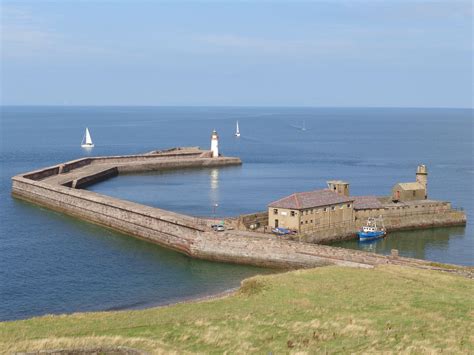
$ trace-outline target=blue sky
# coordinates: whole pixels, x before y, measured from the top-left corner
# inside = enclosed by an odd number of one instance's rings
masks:
[[[188,105],[370,107],[472,107],[473,16],[471,1],[315,1],[297,2],[245,1],[195,2],[131,1],[78,1],[65,0],[52,2],[36,1],[2,1],[2,64],[2,104],[89,105]]]

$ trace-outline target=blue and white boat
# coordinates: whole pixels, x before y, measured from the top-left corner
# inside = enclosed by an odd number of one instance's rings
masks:
[[[368,218],[366,225],[361,228],[362,229],[358,232],[359,240],[362,241],[366,241],[381,238],[385,236],[386,235],[386,231],[384,227],[382,226],[380,229],[377,225],[377,222],[375,218]],[[382,224],[383,225],[383,221]]]

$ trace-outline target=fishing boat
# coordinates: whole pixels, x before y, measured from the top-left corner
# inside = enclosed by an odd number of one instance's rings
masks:
[[[237,120],[236,125],[236,131],[235,135],[236,137],[240,137],[240,135],[239,124]]]
[[[88,129],[89,128],[86,128],[85,133],[82,140],[81,145],[82,148],[93,148],[94,146],[93,142],[92,141],[90,133]]]
[[[368,218],[367,221],[366,225],[362,227],[360,231],[358,232],[359,240],[362,241],[366,241],[381,238],[385,236],[386,235],[386,231],[382,220],[382,227],[377,226],[377,219],[375,218]]]

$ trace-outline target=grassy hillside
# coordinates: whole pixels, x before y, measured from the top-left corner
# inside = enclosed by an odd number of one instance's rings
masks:
[[[474,282],[466,278],[437,272],[390,266],[367,270],[337,267],[326,267],[251,278],[245,281],[237,294],[218,299],[137,311],[90,313],[34,318],[30,320],[0,323],[0,348],[6,352],[45,349],[124,346],[156,353],[221,353],[225,351],[232,353],[279,353],[352,352],[383,351],[470,353],[474,352],[474,338],[472,334]]]

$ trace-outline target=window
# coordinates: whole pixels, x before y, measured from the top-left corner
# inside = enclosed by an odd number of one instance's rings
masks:
[[[305,224],[308,224],[308,221],[305,221]]]
[[[328,211],[327,210],[327,208],[324,208],[324,212]]]
[[[275,215],[279,214],[278,213],[278,209],[273,209],[274,216]]]
[[[290,214],[293,218],[295,215],[295,211],[291,211]]]
[[[313,222],[313,220],[310,220],[311,225]]]
[[[416,196],[416,191],[415,190],[412,192],[414,197]]]
[[[351,206],[351,204],[347,204],[347,207],[350,208]]]
[[[301,225],[303,225],[303,223],[305,222],[301,221]]]
[[[331,209],[333,212],[335,210],[335,206],[332,206]]]

